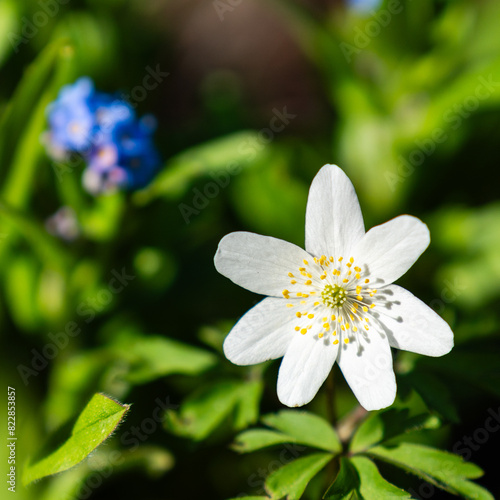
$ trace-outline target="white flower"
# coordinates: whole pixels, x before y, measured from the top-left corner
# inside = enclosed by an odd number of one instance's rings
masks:
[[[224,353],[228,359],[237,365],[251,365],[283,356],[278,378],[278,398],[286,406],[301,406],[311,401],[328,375],[336,359],[345,378],[361,405],[369,411],[392,405],[397,391],[392,362],[391,347],[431,356],[442,356],[453,348],[453,334],[447,323],[430,308],[405,289],[391,284],[406,272],[428,246],[430,238],[427,226],[417,218],[407,215],[400,216],[365,232],[360,206],[353,186],[341,169],[334,165],[326,165],[318,173],[311,185],[306,214],[306,250],[279,239],[246,232],[230,233],[221,240],[215,258],[216,269],[237,284],[251,291],[268,296],[243,316],[224,340]]]

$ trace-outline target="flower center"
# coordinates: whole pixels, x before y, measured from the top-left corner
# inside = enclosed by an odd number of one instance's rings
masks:
[[[327,284],[321,294],[322,300],[324,304],[332,308],[340,307],[344,304],[347,299],[346,295],[346,291],[340,286],[336,284],[332,286],[333,285]]]
[[[311,261],[303,259],[303,265],[297,271],[288,273],[291,287],[282,291],[284,299],[301,298],[293,303],[287,303],[287,308],[296,308],[295,315],[298,323],[294,329],[304,335],[310,331],[319,339],[331,335],[333,344],[339,344],[339,336],[346,344],[353,340],[358,341],[358,331],[369,331],[370,310],[375,307],[373,296],[378,292],[370,286],[369,272],[366,266],[355,265],[353,257],[345,261],[342,255],[336,259],[332,256],[328,257],[323,255],[319,258],[313,257]]]

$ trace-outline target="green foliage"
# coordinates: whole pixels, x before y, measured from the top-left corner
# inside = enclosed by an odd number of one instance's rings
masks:
[[[126,378],[131,384],[141,384],[171,374],[197,375],[213,366],[216,362],[216,356],[207,351],[166,338],[157,336],[142,337],[130,336],[122,336],[112,347],[113,354],[119,358],[125,360],[131,364]]]
[[[285,434],[289,435],[299,443],[316,448],[337,453],[341,450],[341,444],[335,431],[327,421],[317,415],[302,411],[284,410],[278,413],[266,415],[262,417],[262,421],[268,426],[278,430]]]
[[[71,436],[59,449],[40,461],[25,468],[23,482],[28,484],[38,479],[67,470],[81,462],[97,447],[113,433],[129,409],[130,405],[123,405],[102,394],[95,394],[78,418],[72,430]]]
[[[370,456],[380,459],[408,471],[445,490],[465,498],[474,498],[484,500],[493,500],[493,496],[483,488],[467,480],[482,477],[483,472],[478,466],[464,461],[461,457],[433,448],[412,443],[401,443],[395,446],[376,446],[367,451]]]
[[[387,441],[395,437],[399,437],[411,432],[427,428],[435,428],[438,423],[436,419],[426,414],[422,414],[409,417],[409,409],[390,409],[385,411],[370,414],[357,429],[350,443],[350,451],[354,453],[358,453],[370,448],[375,444]]]
[[[305,457],[301,457],[286,465],[269,475],[266,481],[266,488],[272,500],[279,500],[285,496],[289,500],[296,500],[300,499],[309,482],[332,458],[332,454],[320,453],[316,453]]]
[[[255,422],[258,416],[258,406],[262,389],[262,382],[258,380],[250,381],[222,380],[207,385],[194,392],[184,402],[179,412],[168,412],[165,424],[166,429],[178,435],[196,440],[206,439],[228,416],[235,412],[233,425],[236,430]]]
[[[341,460],[341,467],[338,476],[323,498],[326,500],[375,500],[383,498],[394,498],[411,499],[410,495],[385,480],[380,474],[375,464],[366,457],[357,456],[350,459],[344,457]]]

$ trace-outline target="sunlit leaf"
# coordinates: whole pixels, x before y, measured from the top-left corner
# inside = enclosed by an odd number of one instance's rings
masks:
[[[469,462],[464,461],[462,457],[430,447],[412,443],[403,442],[391,447],[377,446],[366,451],[371,457],[385,461],[414,474],[432,484],[452,493],[479,500],[493,500],[493,496],[485,489],[467,480],[474,479],[482,476],[483,472],[479,467]],[[473,491],[475,496],[470,496]]]
[[[73,428],[71,437],[57,450],[47,457],[36,463],[28,465],[24,470],[23,479],[24,485],[43,477],[64,471],[76,465],[86,458],[90,453],[113,433],[129,409],[130,405],[123,405],[102,394],[96,394],[84,409],[78,418]]]
[[[219,180],[219,184],[227,185],[231,182],[231,178],[256,161],[256,157],[266,154],[266,149],[259,140],[258,133],[251,131],[243,131],[196,146],[181,153],[177,156],[168,160],[163,170],[149,186],[135,194],[134,198],[137,203],[144,204],[159,196],[163,196],[176,198],[182,196],[196,179],[205,177],[213,182]]]
[[[401,436],[409,432],[435,426],[435,419],[426,414],[422,414],[410,417],[408,409],[390,409],[379,412],[370,414],[361,424],[356,431],[351,441],[350,448],[351,452],[356,453],[364,450],[378,443],[386,441],[397,436]]]
[[[317,415],[303,411],[293,410],[282,410],[280,412],[263,416],[262,420],[266,425],[292,437],[299,443],[324,450],[335,452],[339,452],[342,448],[339,438],[331,425],[321,417]]]
[[[296,500],[300,499],[305,489],[310,481],[332,458],[332,454],[318,453],[296,459],[292,462],[285,465],[276,471],[270,474],[266,480],[265,486],[272,499],[278,500],[286,496],[288,500]]]
[[[296,443],[295,439],[286,434],[264,429],[252,429],[238,434],[232,448],[241,453],[247,453],[279,444],[290,443]]]

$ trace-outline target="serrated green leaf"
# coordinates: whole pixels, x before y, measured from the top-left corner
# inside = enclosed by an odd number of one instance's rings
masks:
[[[235,442],[232,447],[235,450],[240,453],[247,453],[279,444],[290,443],[294,443],[297,441],[288,435],[282,433],[264,429],[252,429],[241,433],[237,436]]]
[[[340,469],[338,474],[334,481],[322,498],[328,500],[362,500],[360,494],[359,494],[360,480],[358,473],[348,458],[342,457],[340,461]]]
[[[377,446],[366,451],[369,456],[380,459],[408,471],[441,488],[451,493],[479,500],[493,500],[493,496],[485,489],[468,481],[468,479],[474,479],[479,477],[484,473],[479,467],[469,462],[465,462],[460,456],[423,445],[403,442],[391,447]],[[472,497],[467,496],[472,490],[476,496]]]
[[[368,458],[360,456],[351,457],[351,463],[356,469],[359,475],[360,483],[359,491],[363,499],[367,500],[392,499],[400,498],[403,499],[411,499],[411,495],[403,490],[385,480],[380,474],[375,464]]]
[[[409,417],[409,410],[405,409],[390,409],[381,411],[376,413],[372,413],[364,420],[355,433],[350,444],[350,452],[355,453],[363,451],[376,444],[383,442],[400,435],[425,428],[433,424],[433,418],[426,414]]]
[[[349,459],[344,456],[341,460],[341,468],[337,477],[323,497],[326,500],[348,500],[355,499],[366,500],[393,499],[397,498],[408,499],[412,499],[408,493],[385,480],[380,474],[375,464],[369,458],[358,456]]]
[[[123,405],[102,394],[95,394],[79,416],[73,428],[71,437],[55,452],[33,465],[29,465],[24,469],[23,480],[25,485],[43,477],[64,471],[78,464],[85,458],[98,446],[112,434],[129,409],[130,405]]]
[[[303,411],[293,410],[282,410],[280,412],[263,416],[262,420],[267,426],[272,427],[294,438],[296,442],[309,446],[337,453],[342,450],[342,446],[338,437],[332,426],[324,419],[320,416]]]
[[[278,500],[286,496],[287,500],[296,500],[300,499],[309,482],[333,457],[331,454],[322,453],[318,453],[296,459],[292,462],[285,465],[276,471],[270,474],[266,480],[265,485],[267,491],[273,500]]]
[[[132,365],[126,379],[134,384],[141,384],[163,376],[174,374],[197,375],[213,366],[216,361],[216,356],[210,352],[203,349],[185,344],[165,337],[156,336],[142,337],[128,336],[119,340],[112,348],[113,352],[118,353]]]

